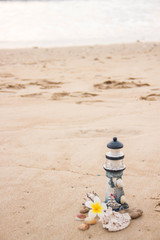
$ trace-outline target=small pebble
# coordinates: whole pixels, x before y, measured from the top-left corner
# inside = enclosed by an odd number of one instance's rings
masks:
[[[79,225],[78,228],[80,230],[84,231],[88,229],[89,227],[89,225],[85,223],[83,223]]]
[[[142,217],[143,211],[141,209],[133,208],[129,209],[128,208],[128,213],[132,219],[135,219],[140,217],[141,215]]]
[[[84,206],[80,211],[80,213],[85,214],[83,213],[88,213],[89,212],[89,208],[88,208]]]
[[[76,220],[81,221],[85,219],[86,217],[86,215],[84,214],[77,214],[75,217]]]
[[[91,225],[97,224],[95,223],[97,222],[95,218],[88,217],[86,218],[85,219],[85,223]]]
[[[131,219],[135,219],[140,217],[141,215],[142,217],[143,211],[141,209],[135,208],[129,208],[120,212],[124,213],[128,213],[130,215]]]

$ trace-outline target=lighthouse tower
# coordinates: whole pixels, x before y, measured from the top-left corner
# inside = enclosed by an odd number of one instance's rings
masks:
[[[123,187],[123,179],[122,181],[123,172],[126,168],[123,162],[124,156],[123,152],[120,150],[124,147],[122,143],[118,141],[116,137],[115,136],[111,142],[107,144],[108,149],[109,147],[109,152],[106,153],[106,162],[104,165],[104,169],[106,172],[107,181],[107,185],[105,201],[108,207],[112,207],[112,209],[116,211],[123,210],[129,208],[128,204],[126,202]]]

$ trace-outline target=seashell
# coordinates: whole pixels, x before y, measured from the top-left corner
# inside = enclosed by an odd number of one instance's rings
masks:
[[[109,230],[110,231],[118,231],[123,229],[129,226],[131,218],[128,213],[126,213],[122,214],[118,212],[112,211],[111,207],[110,209],[107,209],[103,216],[100,219],[101,223],[102,221],[103,228],[105,228]]]
[[[88,217],[86,218],[85,219],[85,223],[91,225],[97,224],[95,223],[97,222],[95,218]]]
[[[85,219],[86,217],[86,215],[84,214],[77,214],[75,217],[76,220],[81,221]]]
[[[124,184],[123,185],[123,180],[122,179],[118,179],[116,182],[118,188],[122,188]]]
[[[80,211],[81,214],[88,213],[89,211],[89,207],[88,209],[85,205]]]
[[[120,199],[120,203],[123,204],[126,202],[125,197],[123,194]]]
[[[88,229],[89,227],[89,225],[85,223],[83,223],[79,225],[78,228],[80,230],[84,231]]]
[[[94,190],[93,192],[90,192],[86,194],[86,196],[85,200],[88,201],[93,201],[94,202],[95,195],[96,196],[98,196],[96,192],[95,194]]]

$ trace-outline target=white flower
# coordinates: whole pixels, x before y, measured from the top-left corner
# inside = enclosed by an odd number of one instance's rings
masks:
[[[95,202],[89,201],[88,200],[85,204],[88,208],[92,208],[91,209],[89,212],[89,217],[92,217],[93,218],[97,216],[97,214],[100,218],[103,214],[105,209],[106,211],[107,209],[107,207],[105,203],[101,203],[101,199],[100,201],[99,197],[95,196],[94,201]]]

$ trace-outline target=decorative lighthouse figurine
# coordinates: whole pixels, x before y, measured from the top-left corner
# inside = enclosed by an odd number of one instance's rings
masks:
[[[128,204],[126,202],[123,187],[123,182],[122,178],[123,172],[126,168],[123,162],[124,155],[120,148],[123,148],[123,144],[117,140],[115,136],[111,142],[107,144],[107,146],[110,150],[110,151],[106,153],[106,163],[104,164],[104,168],[106,172],[106,176],[108,179],[107,187],[106,192],[105,202],[109,208],[110,206],[114,211],[118,211],[123,210],[129,208]]]

